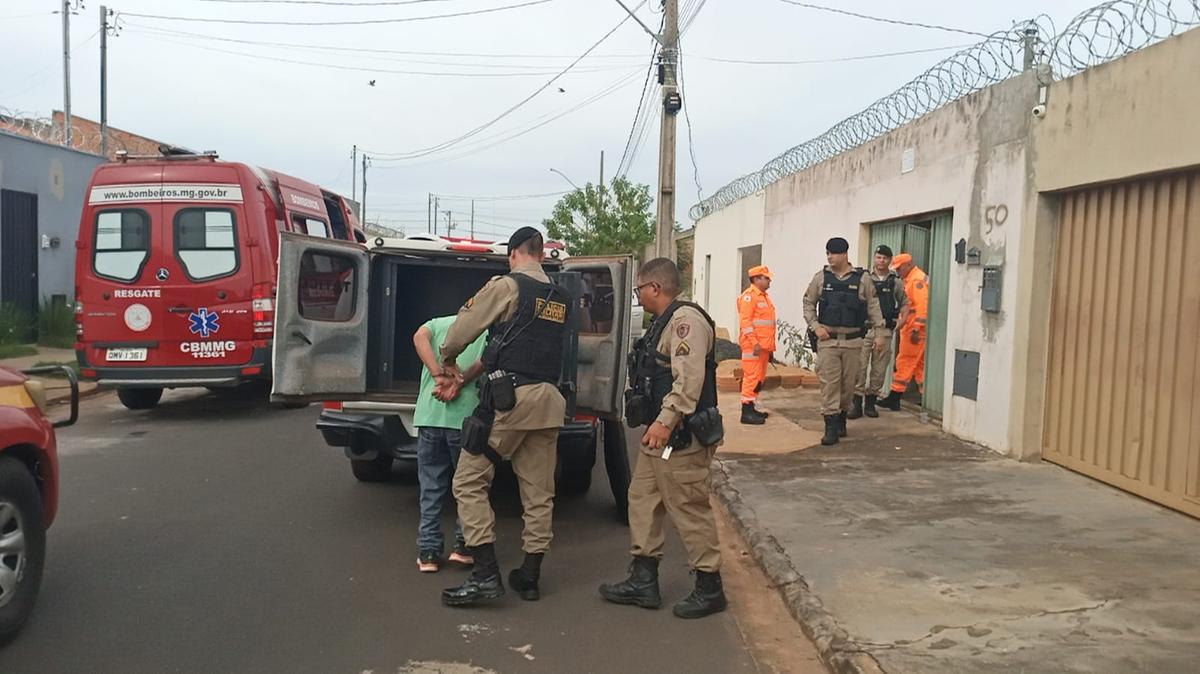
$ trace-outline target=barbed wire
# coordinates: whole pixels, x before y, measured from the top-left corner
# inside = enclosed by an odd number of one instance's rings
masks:
[[[66,138],[63,124],[56,122],[51,118],[34,113],[10,109],[0,105],[0,130],[50,144],[65,145]],[[82,128],[72,123],[72,148],[88,152],[97,152],[100,145],[100,132],[96,130]]]
[[[1020,22],[944,59],[898,89],[820,135],[777,156],[759,170],[737,178],[691,208],[688,213],[695,221],[712,214],[736,201],[760,191],[772,183],[869,142],[954,101],[1030,69],[1036,69],[1043,84],[1062,79],[1136,51],[1200,25],[1200,0],[1114,0],[1097,5],[1079,14],[1059,33],[1047,15]]]

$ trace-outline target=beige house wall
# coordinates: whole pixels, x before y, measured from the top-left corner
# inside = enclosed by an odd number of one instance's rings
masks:
[[[763,244],[764,202],[765,194],[761,192],[737,202],[697,222],[695,226],[692,299],[706,308],[718,326],[728,329],[730,334],[736,336],[737,328],[736,299],[740,290],[749,283],[742,276],[739,266],[739,248]],[[710,277],[706,277],[706,256],[711,256]],[[705,290],[707,286],[710,300],[705,304]]]

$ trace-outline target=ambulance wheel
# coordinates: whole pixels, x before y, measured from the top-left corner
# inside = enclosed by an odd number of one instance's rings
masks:
[[[390,481],[393,462],[392,457],[386,453],[380,452],[375,458],[362,460],[351,460],[352,473],[358,481],[372,483]]]
[[[32,474],[22,463],[12,457],[0,457],[0,542],[5,544],[0,553],[0,645],[6,644],[15,637],[33,609],[40,586],[45,555],[45,530],[42,500]]]
[[[118,390],[118,396],[122,404],[127,408],[131,410],[153,409],[159,402],[163,394],[163,388],[122,388]]]
[[[617,510],[618,519],[624,524],[628,524],[628,492],[631,479],[630,463],[625,433],[625,425],[619,420],[604,420],[602,424],[603,430],[602,444],[604,452],[605,466]]]
[[[589,467],[563,468],[558,479],[557,486],[564,494],[571,495],[578,495],[585,494],[590,488],[592,481],[592,469]]]

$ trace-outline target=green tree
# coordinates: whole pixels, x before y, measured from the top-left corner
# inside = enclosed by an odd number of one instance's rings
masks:
[[[612,180],[609,187],[597,186],[591,183],[562,197],[555,206],[550,217],[542,221],[550,237],[565,242],[570,255],[634,254],[638,259],[647,245],[655,240],[655,219],[650,209],[653,202],[648,185],[632,183],[624,178],[617,177]]]

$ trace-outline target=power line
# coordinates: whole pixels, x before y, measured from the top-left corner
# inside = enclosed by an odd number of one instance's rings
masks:
[[[759,60],[735,59],[688,54],[689,57],[713,62],[748,65],[800,65],[823,64],[876,59],[938,52],[961,49],[970,46],[963,44],[910,50],[831,58],[798,60]]]
[[[700,182],[699,171],[696,156],[693,135],[693,129],[689,111],[690,107],[687,97],[687,89],[684,78],[683,59],[682,46],[680,45],[679,67],[680,93],[683,98],[683,110],[687,128],[689,156],[693,167],[694,180],[699,198],[699,200],[703,200],[703,189]]]
[[[782,2],[800,7],[844,15],[871,21],[889,24],[930,29],[988,38],[992,37],[991,35],[975,31],[939,25],[892,19],[862,14],[845,10],[802,2],[795,0],[779,0]]]
[[[174,40],[140,31],[130,31],[148,39],[212,52],[268,61],[343,71],[437,77],[493,77],[497,78],[543,76],[554,73],[551,71],[513,72],[466,72],[403,70],[327,63],[245,52]],[[622,69],[622,66],[597,66],[579,70],[586,73],[605,72]]]
[[[434,196],[444,200],[456,200],[497,201],[524,200],[560,196],[571,192],[574,190],[568,190],[537,194],[513,195],[491,196],[477,196],[449,195],[434,193]]]
[[[657,54],[658,43],[656,39],[652,44],[650,59],[638,105],[635,111],[634,119],[616,174],[623,176],[627,170],[627,164],[632,162],[631,151],[635,145],[634,138],[639,126],[639,122],[644,124],[643,112],[653,94],[649,86],[654,69]],[[663,22],[660,21],[659,33],[662,32]],[[657,92],[657,87],[653,90]]]
[[[456,138],[445,141],[436,145],[409,152],[391,153],[371,152],[380,157],[405,158],[416,158],[429,155],[456,145],[478,134],[494,125],[530,101],[539,94],[544,91],[602,44],[628,21],[631,16],[625,15],[617,25],[598,40],[576,59],[532,93],[491,120]],[[647,0],[643,0],[635,9],[640,9]]]
[[[14,97],[19,96],[47,82],[39,77],[50,69],[58,67],[58,64],[53,63],[45,67],[36,71],[24,79],[21,83],[22,89],[4,93],[5,97]],[[98,28],[97,30],[71,48],[71,54],[73,54],[96,38],[100,31]],[[32,84],[27,84],[32,80]]]
[[[341,7],[362,7],[395,6],[451,1],[452,0],[348,0],[344,1],[322,0],[192,0],[196,2],[204,2],[234,4],[274,4],[328,6]]]
[[[327,26],[388,24],[412,22],[488,14],[549,3],[554,0],[530,0],[522,3],[491,8],[425,16],[382,19],[348,20],[338,21],[305,21],[265,20],[188,17],[121,12],[118,16],[124,16],[157,20],[233,24],[296,26]]]

